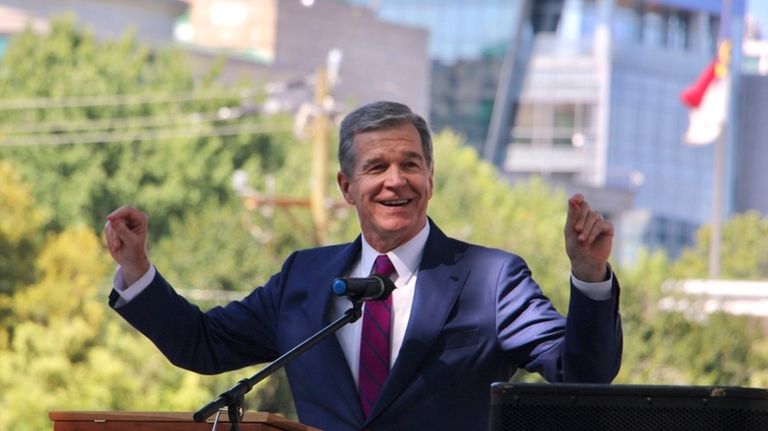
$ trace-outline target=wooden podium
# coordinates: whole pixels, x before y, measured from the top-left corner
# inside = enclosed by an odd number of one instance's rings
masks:
[[[48,416],[53,422],[53,431],[211,431],[213,424],[213,416],[206,422],[193,422],[192,413],[166,412],[109,412],[87,411],[51,411]],[[240,431],[320,431],[315,428],[298,423],[276,414],[261,412],[246,412],[243,421],[239,425]],[[230,427],[227,414],[223,413],[220,417],[217,426],[217,431],[229,431]]]

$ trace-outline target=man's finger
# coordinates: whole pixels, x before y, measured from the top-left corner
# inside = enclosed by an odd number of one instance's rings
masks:
[[[125,205],[115,210],[107,216],[107,220],[123,219],[130,217],[135,210],[134,208],[128,205]]]
[[[590,211],[587,216],[584,229],[580,234],[579,239],[583,244],[590,244],[600,234],[602,227],[601,225],[602,221],[602,217],[598,212]]]
[[[566,222],[566,227],[577,232],[583,231],[585,222],[589,209],[589,207],[582,194],[578,193],[572,196],[569,200],[569,203]]]
[[[580,236],[580,240],[585,245],[591,244],[602,236],[613,236],[613,225],[611,222],[607,221],[598,212],[590,229],[585,231],[582,235],[584,235],[584,239]]]
[[[117,257],[116,255],[120,250],[123,244],[116,231],[113,227],[111,222],[108,221],[105,227],[105,236],[107,243],[108,250],[109,250],[111,255],[115,258]]]
[[[569,218],[574,216],[583,201],[583,196],[577,193],[571,196],[568,200],[569,205],[568,206],[568,216]]]
[[[127,242],[134,242],[136,235],[132,230],[127,224],[129,221],[123,218],[117,218],[109,221],[111,229],[113,230],[117,245],[121,245]]]

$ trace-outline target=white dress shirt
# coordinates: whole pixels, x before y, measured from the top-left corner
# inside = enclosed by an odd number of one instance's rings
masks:
[[[396,360],[403,341],[410,316],[415,289],[418,269],[429,233],[429,223],[426,223],[424,228],[413,238],[404,244],[387,253],[395,268],[396,273],[391,276],[396,287],[392,294],[393,315],[391,336],[390,367]],[[356,385],[358,384],[359,362],[362,327],[362,318],[354,322],[346,325],[337,331],[337,337],[351,370]],[[362,249],[360,257],[352,266],[348,274],[349,277],[367,277],[371,272],[374,261],[380,254],[369,245],[362,236]],[[335,320],[351,307],[351,302],[345,297],[335,297],[327,319]]]

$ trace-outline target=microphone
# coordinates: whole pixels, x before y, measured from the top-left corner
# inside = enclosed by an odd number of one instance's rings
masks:
[[[338,278],[334,280],[332,287],[333,292],[339,296],[345,295],[353,300],[384,300],[395,288],[394,284],[388,277],[384,277],[374,274],[364,278]]]

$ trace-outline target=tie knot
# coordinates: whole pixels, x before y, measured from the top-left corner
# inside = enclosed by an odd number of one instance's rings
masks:
[[[388,277],[396,271],[393,264],[387,255],[379,255],[375,260],[373,269],[373,273],[379,275],[383,277]]]

